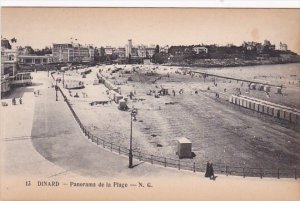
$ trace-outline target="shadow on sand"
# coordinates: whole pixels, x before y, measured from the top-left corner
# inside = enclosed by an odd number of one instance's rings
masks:
[[[133,165],[133,168],[138,166],[146,162],[143,161],[137,164]]]
[[[18,98],[19,98],[23,97],[25,93],[33,93],[34,89],[30,87],[20,87],[12,89],[12,91],[8,94],[2,97],[5,99]]]

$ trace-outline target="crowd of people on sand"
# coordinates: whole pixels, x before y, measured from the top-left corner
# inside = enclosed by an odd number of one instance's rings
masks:
[[[152,94],[156,95],[154,96],[157,97],[161,96],[166,95],[170,96],[172,94],[169,94],[168,90],[166,90],[164,91],[163,89],[159,90],[151,90],[151,89],[147,91],[146,94],[147,95],[151,96]],[[184,92],[183,88],[182,90],[181,88],[178,92],[178,94],[183,94]],[[176,92],[173,88],[172,91],[173,96],[176,96]]]
[[[251,89],[250,88],[251,82],[249,83],[248,84],[242,81],[236,80],[237,83],[241,82],[239,83],[240,87],[236,87],[232,90],[234,90],[234,94],[238,96],[242,95],[242,91],[241,89],[247,84],[248,87],[245,90],[245,94],[249,94]],[[175,96],[178,94],[183,94],[183,89],[179,89],[179,90],[177,93],[175,89],[171,89],[171,94],[165,94],[167,95],[171,95]],[[158,98],[160,97],[158,96],[162,94],[156,94],[156,91],[154,90],[148,90],[150,91],[145,93],[148,95],[152,95],[152,93],[154,93],[156,98]],[[215,78],[212,78],[211,81],[212,82],[214,87],[218,87],[217,81],[219,81]],[[220,98],[220,94],[222,94],[222,92],[214,92],[216,100]],[[225,87],[221,89],[224,93],[228,93],[228,89]],[[265,94],[267,98],[270,98],[270,92],[265,91]],[[207,91],[211,91],[211,86],[207,86]],[[193,93],[198,94],[198,90],[197,89],[192,92]],[[206,77],[204,74],[203,76],[204,80]],[[225,83],[228,81],[224,80],[222,81]],[[231,83],[231,80],[229,80],[228,83]],[[156,88],[160,88],[157,86],[156,84]]]
[[[206,168],[205,177],[209,177],[211,180],[215,180],[216,178],[214,174],[213,163],[207,162]]]

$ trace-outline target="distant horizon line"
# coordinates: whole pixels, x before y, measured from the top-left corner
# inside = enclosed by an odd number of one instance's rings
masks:
[[[209,46],[213,45],[218,46],[226,46],[230,45],[237,46],[242,46],[244,42],[249,43],[247,42],[251,42],[263,44],[264,41],[269,41],[271,44],[276,46],[276,43],[271,43],[273,42],[267,39],[265,39],[261,42],[255,41],[244,41],[239,44],[235,43],[226,42],[226,44],[222,43],[203,43],[185,44],[157,44],[159,43],[153,44],[154,43],[150,44],[138,43],[132,46],[138,46],[142,45],[147,46],[154,46],[158,45],[163,47],[167,46],[171,47],[172,46],[191,46],[196,45]],[[106,47],[118,48],[127,46],[126,45],[126,42],[123,46],[121,45],[96,45],[92,43],[89,44],[77,42],[75,44],[78,44],[86,46],[92,46],[97,48]],[[47,47],[52,47],[53,44],[73,44],[75,43],[73,42],[54,42],[50,44],[52,45],[46,45],[42,47],[41,46],[36,48],[31,45],[25,44],[27,45],[18,45],[15,47],[24,47],[29,46],[33,48],[34,49],[43,49]],[[11,45],[12,45],[16,43],[11,43],[11,39],[6,39],[8,38],[4,37],[0,40],[5,40],[5,39],[9,41]],[[281,41],[277,44],[283,43],[281,44],[285,44],[289,46],[287,43]],[[13,36],[12,40],[14,38]]]

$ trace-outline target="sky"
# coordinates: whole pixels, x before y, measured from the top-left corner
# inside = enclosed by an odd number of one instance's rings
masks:
[[[110,45],[111,46],[124,46],[130,38],[133,40],[133,45],[143,44],[147,45],[158,44],[162,46],[169,45],[216,44],[225,45],[229,43],[240,45],[245,41],[250,41],[263,42],[266,38],[278,47],[280,41],[287,44],[289,49],[300,54],[300,9],[215,9],[193,8],[1,8],[1,35],[8,39],[15,37],[18,41],[17,45],[23,46],[30,45],[34,48],[42,48],[46,46],[50,46],[54,43],[65,43],[70,42],[70,38],[77,38],[79,43],[84,44],[92,44],[97,47]]]

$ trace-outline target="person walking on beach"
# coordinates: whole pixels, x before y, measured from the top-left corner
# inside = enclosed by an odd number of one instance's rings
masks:
[[[211,163],[207,162],[206,167],[205,177],[210,177],[209,173],[210,171],[209,172],[210,164]]]
[[[215,179],[214,171],[213,167],[213,163],[210,163],[209,168],[209,175],[210,179],[216,180]]]
[[[22,104],[22,98],[19,98],[19,103]]]

